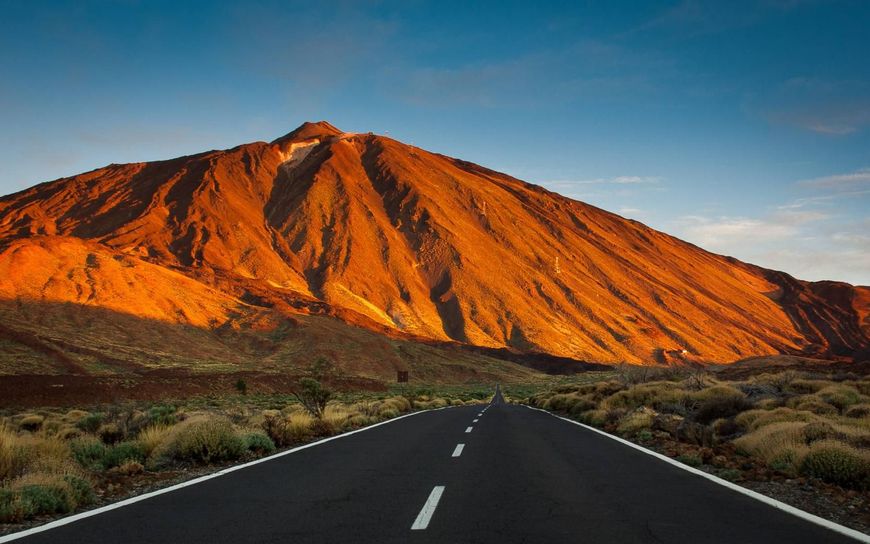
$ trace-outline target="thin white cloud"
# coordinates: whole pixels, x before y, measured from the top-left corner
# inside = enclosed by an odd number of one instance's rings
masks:
[[[865,187],[870,187],[870,168],[863,168],[852,172],[820,177],[799,181],[800,185],[808,186],[818,188],[845,190],[853,190]]]

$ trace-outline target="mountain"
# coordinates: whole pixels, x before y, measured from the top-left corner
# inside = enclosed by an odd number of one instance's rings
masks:
[[[835,282],[808,282],[709,252],[644,225],[475,164],[433,153],[373,133],[346,133],[325,122],[305,124],[279,139],[156,162],[111,165],[83,174],[46,183],[0,199],[0,293],[6,326],[30,331],[37,317],[85,307],[195,330],[209,337],[231,330],[273,334],[285,324],[318,316],[393,339],[499,348],[605,363],[728,362],[750,356],[781,353],[847,359],[870,349],[870,288]]]

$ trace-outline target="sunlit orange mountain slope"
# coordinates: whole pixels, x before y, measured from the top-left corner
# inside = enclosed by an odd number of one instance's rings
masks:
[[[259,142],[158,162],[116,165],[43,184],[0,199],[0,298],[18,304],[79,304],[164,322],[215,330],[244,326],[278,328],[282,316],[319,314],[393,337],[412,337],[539,352],[598,362],[730,361],[752,355],[788,353],[847,358],[867,351],[870,340],[870,289],[832,282],[811,283],[711,253],[639,223],[474,164],[430,152],[372,133],[345,133],[323,121],[306,124],[271,143]]]

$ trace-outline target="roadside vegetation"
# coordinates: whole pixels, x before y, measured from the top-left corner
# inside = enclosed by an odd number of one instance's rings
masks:
[[[87,410],[48,408],[23,412],[7,411],[0,414],[0,523],[19,523],[32,518],[69,513],[79,508],[115,500],[207,472],[216,467],[269,455],[281,449],[375,424],[416,410],[488,402],[493,389],[482,386],[447,388],[410,387],[377,393],[337,393],[329,389],[312,374],[302,382],[294,395],[258,395],[250,392],[245,384],[235,384],[235,392],[222,396],[196,397],[177,402],[137,403],[92,407]]]
[[[532,395],[522,400],[530,405],[557,412],[663,452],[689,465],[700,466],[729,480],[783,478],[804,482],[819,481],[842,488],[845,496],[857,492],[865,495],[870,488],[870,378],[847,373],[821,375],[791,371],[759,374],[739,381],[718,380],[714,373],[689,369],[658,369],[623,367],[610,379],[584,384],[565,384]]]

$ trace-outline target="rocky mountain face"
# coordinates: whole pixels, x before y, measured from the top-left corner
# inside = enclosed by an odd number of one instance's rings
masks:
[[[268,331],[295,315],[325,315],[387,336],[537,352],[590,361],[642,363],[692,361],[727,362],[753,355],[785,353],[847,358],[867,352],[870,341],[870,288],[832,282],[808,282],[712,253],[633,221],[488,169],[369,133],[346,133],[325,122],[305,124],[277,140],[150,163],[118,164],[40,185],[0,199],[0,299],[16,304],[87,305],[137,317],[212,331],[246,328]]]

